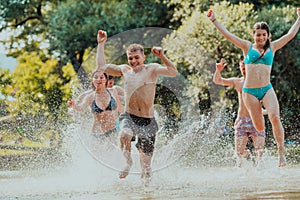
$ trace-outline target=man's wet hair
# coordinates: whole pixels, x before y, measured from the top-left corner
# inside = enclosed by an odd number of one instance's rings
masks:
[[[132,44],[128,46],[126,50],[127,53],[133,53],[131,52],[141,51],[139,52],[144,53],[144,47],[142,45],[138,44]]]

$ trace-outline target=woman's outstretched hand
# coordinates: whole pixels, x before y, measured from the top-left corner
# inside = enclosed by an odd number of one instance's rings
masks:
[[[212,9],[209,9],[207,13],[207,17],[213,22],[216,20],[215,15]]]

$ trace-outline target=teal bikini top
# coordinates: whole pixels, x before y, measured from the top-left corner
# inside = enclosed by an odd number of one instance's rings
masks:
[[[272,66],[273,61],[274,57],[273,52],[272,54],[272,49],[269,47],[266,51],[262,57],[261,55],[257,50],[253,49],[252,45],[251,43],[250,48],[245,58],[244,59],[244,63],[247,64],[263,64],[267,65]]]

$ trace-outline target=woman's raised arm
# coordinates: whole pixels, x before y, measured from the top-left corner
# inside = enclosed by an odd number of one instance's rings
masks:
[[[237,47],[241,49],[245,52],[247,52],[251,43],[249,41],[242,39],[228,31],[216,18],[215,14],[214,14],[213,10],[210,9],[207,13],[207,17],[210,19],[213,24],[217,29],[223,36]]]

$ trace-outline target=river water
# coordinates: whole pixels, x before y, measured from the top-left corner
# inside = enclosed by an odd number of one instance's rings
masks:
[[[83,123],[68,127],[66,151],[72,152],[72,159],[65,166],[56,168],[16,171],[0,171],[0,199],[28,199],[32,200],[41,199],[45,200],[56,199],[112,199],[129,200],[133,199],[144,200],[187,199],[300,199],[300,166],[290,166],[283,168],[277,168],[277,159],[266,152],[263,159],[257,167],[253,167],[252,161],[245,160],[242,168],[237,168],[234,163],[233,148],[229,145],[221,148],[216,136],[209,131],[202,133],[197,130],[198,125],[192,124],[170,141],[163,144],[158,143],[153,160],[153,176],[150,185],[146,187],[142,184],[137,150],[134,147],[132,153],[134,162],[131,172],[126,179],[120,180],[117,175],[125,163],[117,144],[113,141],[96,141],[89,133],[88,129]]]

